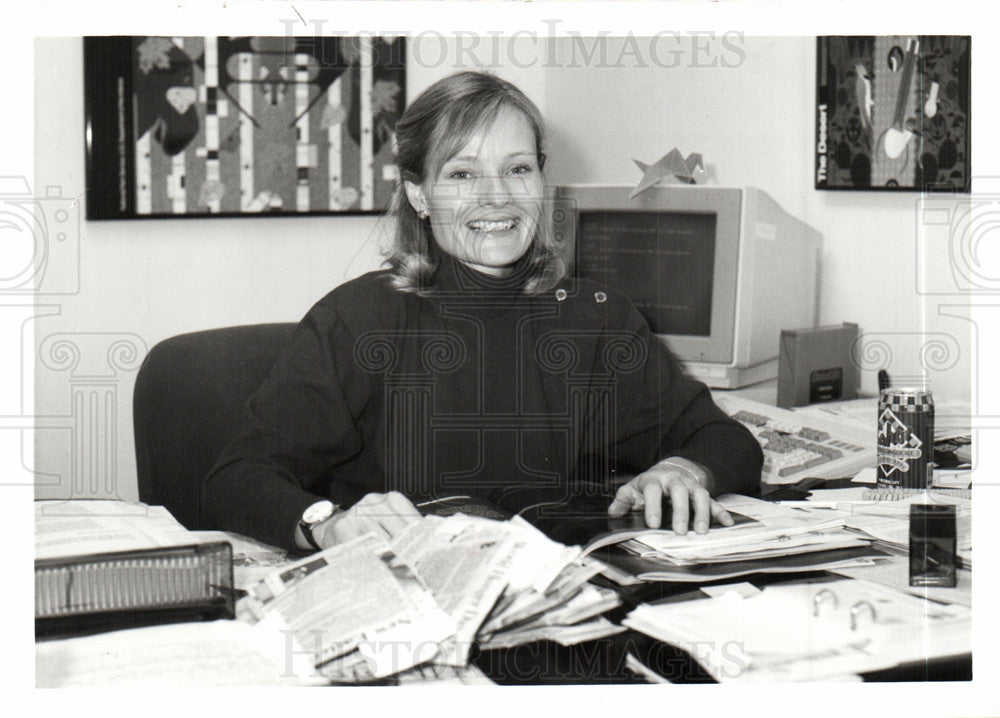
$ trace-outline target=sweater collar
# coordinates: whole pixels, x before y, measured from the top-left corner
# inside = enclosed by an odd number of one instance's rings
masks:
[[[524,257],[519,261],[508,276],[498,277],[478,271],[442,251],[437,251],[438,266],[432,281],[436,293],[478,295],[503,295],[508,296],[521,294],[524,286],[529,277],[529,263]]]

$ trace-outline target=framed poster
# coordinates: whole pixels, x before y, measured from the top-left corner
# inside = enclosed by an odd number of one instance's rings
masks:
[[[84,43],[88,219],[267,214],[294,215],[380,212],[386,210],[397,177],[393,153],[394,127],[405,102],[405,38],[280,37],[85,37]]]
[[[970,44],[970,36],[897,36],[826,36],[817,38],[817,86],[815,187],[819,189],[957,191],[970,191]]]

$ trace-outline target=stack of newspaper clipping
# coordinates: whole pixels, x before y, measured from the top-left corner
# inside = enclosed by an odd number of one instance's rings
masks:
[[[288,629],[289,651],[308,655],[315,671],[330,682],[358,683],[382,679],[423,665],[466,670],[473,643],[485,649],[507,647],[546,638],[568,645],[624,631],[600,615],[620,603],[616,593],[587,583],[602,568],[598,562],[583,558],[580,548],[558,544],[519,518],[507,522],[458,514],[446,517],[427,516],[390,541],[370,533],[288,565],[250,588],[249,595],[238,604],[238,618],[251,623],[276,619]]]

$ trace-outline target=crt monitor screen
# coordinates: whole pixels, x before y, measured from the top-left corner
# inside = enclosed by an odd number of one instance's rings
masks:
[[[617,289],[630,297],[656,334],[709,337],[711,332],[713,285],[717,223],[717,214],[705,212],[615,210],[582,211],[578,214],[576,265],[577,275]]]

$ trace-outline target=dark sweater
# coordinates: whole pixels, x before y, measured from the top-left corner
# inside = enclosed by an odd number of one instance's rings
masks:
[[[293,547],[294,529],[303,511],[320,496],[346,507],[369,492],[399,491],[414,501],[458,493],[486,497],[498,489],[530,487],[568,495],[584,486],[610,492],[630,476],[669,456],[681,456],[705,466],[714,478],[714,493],[757,491],[762,457],[754,437],[715,406],[706,387],[683,376],[675,360],[625,296],[587,281],[570,280],[540,296],[524,296],[519,275],[499,281],[445,258],[435,277],[435,291],[427,297],[394,289],[387,271],[368,273],[333,290],[309,311],[267,379],[246,404],[243,428],[225,449],[204,483],[202,497],[208,515],[217,526],[279,546]]]

